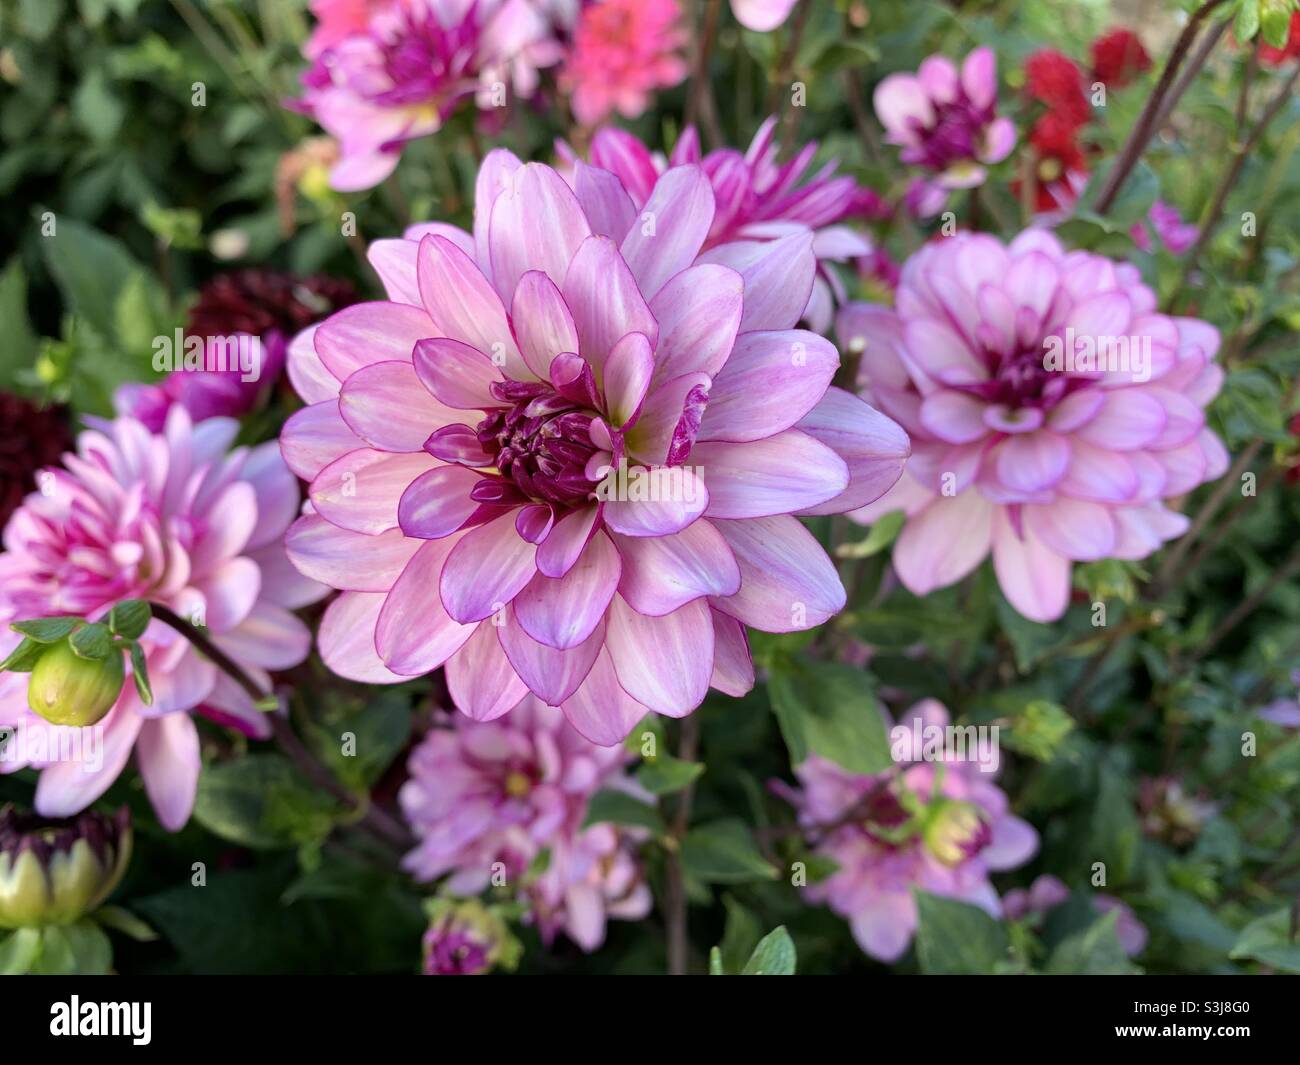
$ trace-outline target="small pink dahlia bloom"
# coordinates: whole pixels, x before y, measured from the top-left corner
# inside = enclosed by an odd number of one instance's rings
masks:
[[[47,470],[42,491],[31,494],[5,527],[0,565],[0,655],[8,654],[21,638],[7,629],[9,621],[68,614],[98,619],[117,601],[136,598],[158,602],[205,626],[215,642],[269,689],[268,670],[284,670],[306,659],[311,643],[310,631],[289,611],[321,598],[326,588],[301,576],[286,560],[282,535],[298,512],[299,488],[273,443],[230,450],[239,423],[216,417],[194,426],[184,408],[172,407],[162,433],[152,435],[137,419],[95,420],[60,469]],[[44,817],[70,817],[94,801],[118,778],[133,750],[148,795],[162,824],[171,831],[184,826],[192,810],[200,769],[199,739],[190,710],[259,738],[270,735],[266,717],[239,688],[172,629],[154,619],[142,638],[155,702],[144,707],[129,680],[114,707],[101,722],[103,762],[97,769],[87,761],[33,760],[41,772],[34,805]],[[15,726],[14,749],[23,753],[52,743],[58,731],[26,709],[26,674],[0,676],[0,725]]]
[[[909,516],[894,548],[893,563],[903,584],[918,596],[955,582],[974,570],[991,551],[1001,589],[1018,611],[1036,621],[1054,621],[1067,609],[1072,561],[1143,558],[1186,529],[1188,520],[1162,503],[1223,474],[1229,462],[1224,446],[1205,423],[1204,409],[1220,389],[1223,373],[1212,360],[1219,346],[1218,330],[1201,320],[1165,316],[1135,267],[1083,251],[1066,251],[1048,231],[1030,228],[1007,246],[989,235],[961,234],[926,245],[905,263],[894,309],[857,304],[842,312],[838,326],[841,342],[862,352],[862,376],[876,402],[912,434],[913,450],[905,475],[888,495],[852,517],[865,525],[894,510]]]
[[[803,889],[810,902],[825,903],[849,922],[855,939],[867,954],[883,962],[895,962],[906,951],[918,922],[913,888],[977,905],[998,918],[1002,907],[988,874],[1024,865],[1037,850],[1038,838],[1033,827],[1010,812],[1007,798],[975,761],[948,760],[912,763],[891,781],[888,775],[857,775],[814,755],[795,770],[802,788],[775,787],[798,808],[798,821],[815,852],[839,866],[830,876]],[[950,717],[944,705],[929,698],[914,705],[903,716],[899,725],[911,729],[947,726]]]
[[[303,76],[304,95],[292,105],[315,118],[340,144],[340,159],[331,172],[331,186],[342,191],[367,189],[380,183],[395,169],[404,143],[436,132],[465,99],[478,93],[485,108],[494,105],[494,84],[506,85],[519,98],[533,97],[541,81],[537,70],[558,63],[563,53],[554,28],[539,0],[390,0],[386,3],[330,4],[323,35],[309,41],[308,54],[313,64]]]
[[[1066,902],[1071,894],[1069,887],[1052,874],[1044,874],[1037,877],[1028,889],[1016,888],[1003,895],[1003,913],[1009,920],[1025,920],[1035,926],[1040,925],[1047,913]],[[1092,907],[1100,916],[1117,910],[1116,929],[1117,937],[1127,957],[1137,957],[1145,948],[1148,937],[1147,930],[1128,905],[1118,898],[1107,894],[1097,893],[1091,896]]]
[[[778,163],[777,118],[772,116],[762,124],[745,153],[729,148],[703,153],[695,127],[686,127],[667,161],[630,133],[612,128],[602,129],[592,138],[590,165],[616,174],[638,210],[642,210],[660,175],[670,168],[699,165],[709,179],[715,200],[714,219],[705,243],[705,249],[728,243],[779,239],[807,228],[814,231],[813,250],[818,262],[818,271],[804,316],[814,331],[824,333],[832,324],[834,307],[847,301],[843,283],[830,264],[870,253],[872,242],[841,223],[851,218],[882,219],[889,215],[889,206],[872,190],[858,184],[850,175],[836,175],[837,161],[832,159],[808,177],[808,171],[818,151],[817,141],[806,144],[791,161]],[[565,144],[557,145],[572,185],[583,165]],[[600,180],[585,174],[583,181]]]
[[[1185,222],[1177,208],[1157,199],[1150,208],[1146,221],[1134,224],[1130,233],[1136,245],[1143,251],[1149,253],[1156,249],[1152,233],[1172,255],[1182,256],[1195,244],[1199,234],[1199,226]]]
[[[561,930],[587,952],[603,943],[607,918],[636,920],[647,915],[653,902],[634,849],[641,833],[602,823],[583,828],[591,797],[601,789],[621,790],[649,802],[623,770],[629,756],[620,748],[596,746],[572,729],[560,712],[529,697],[508,717],[496,722],[475,722],[456,713],[430,731],[408,760],[409,779],[399,794],[402,809],[419,842],[402,863],[418,880],[431,881],[446,877],[443,888],[456,895],[474,896],[494,885],[496,872],[528,907],[530,918],[548,943]],[[550,856],[540,873],[531,867],[545,851]]]
[[[886,130],[888,141],[902,148],[901,159],[906,164],[921,167],[935,176],[935,185],[946,190],[976,187],[985,181],[985,166],[999,162],[1009,155],[1016,141],[1016,130],[1010,118],[996,116],[997,90],[996,59],[991,49],[982,46],[968,54],[960,70],[945,56],[933,55],[924,60],[916,74],[896,73],[883,78],[873,94],[876,114]]]
[[[811,230],[764,242],[736,242],[701,253],[715,215],[712,188],[699,166],[675,167],[658,178],[641,213],[614,173],[586,167],[573,189],[553,170],[498,149],[479,170],[473,235],[442,224],[417,225],[402,240],[378,240],[369,252],[390,299],[344,309],[291,344],[288,375],[310,406],[290,418],[280,436],[285,459],[309,484],[313,512],[293,525],[286,542],[290,557],[305,575],[345,590],[325,614],[319,637],[322,655],[333,671],[368,682],[395,682],[444,666],[452,699],[470,717],[491,720],[534,693],[596,743],[617,744],[648,711],[679,717],[698,707],[710,685],[732,695],[747,691],[754,679],[743,626],[779,632],[815,627],[843,607],[845,595],[834,566],[795,515],[844,512],[876,499],[898,478],[909,444],[899,427],[847,392],[828,387],[840,359],[827,340],[792,327],[806,305],[816,271]]]
[[[586,126],[595,126],[616,110],[628,120],[640,116],[648,107],[655,89],[674,87],[686,78],[688,67],[682,52],[687,41],[677,0],[599,0],[584,6],[580,14],[567,60],[560,76],[560,85],[571,94],[571,106],[577,121]]]
[[[751,31],[760,32],[768,32],[779,28],[788,18],[798,0],[731,0],[730,5],[734,16],[740,24]]]

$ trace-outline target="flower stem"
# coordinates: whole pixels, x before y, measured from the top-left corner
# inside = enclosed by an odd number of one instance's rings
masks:
[[[709,63],[716,38],[722,0],[709,0],[703,16],[692,76],[685,118],[686,125],[702,124],[713,148],[719,147],[725,139],[719,125],[709,77]]]
[[[1291,552],[1281,566],[1271,574],[1264,584],[1221,620],[1206,639],[1186,661],[1187,666],[1196,662],[1207,654],[1226,636],[1259,607],[1277,587],[1300,575],[1300,543]]]
[[[668,851],[666,867],[665,916],[667,939],[668,968],[671,975],[686,975],[688,970],[689,946],[686,897],[683,868],[680,855],[680,844],[688,829],[694,789],[693,784],[688,784],[681,792],[670,831],[674,844]],[[699,740],[699,725],[697,713],[683,719],[680,734],[678,756],[682,761],[694,761],[697,755]]]

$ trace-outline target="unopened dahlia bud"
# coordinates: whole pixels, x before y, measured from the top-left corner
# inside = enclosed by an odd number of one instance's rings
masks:
[[[76,655],[67,639],[47,646],[31,671],[28,689],[28,704],[32,711],[54,725],[69,726],[88,726],[100,721],[114,705],[123,686],[125,674],[121,653],[114,651],[99,659],[84,658]]]
[[[974,856],[992,840],[991,828],[976,805],[960,801],[942,801],[931,813],[924,830],[925,845],[937,859],[947,865],[957,865]]]
[[[507,924],[496,911],[489,909],[476,899],[459,902],[437,898],[427,906],[432,921],[423,939],[423,970],[426,975],[484,975],[499,964],[512,969],[517,962],[518,944],[510,934]]]
[[[133,836],[126,806],[110,817],[90,810],[70,819],[49,819],[8,806],[0,807],[0,929],[72,924],[101,905],[119,883],[130,860]]]

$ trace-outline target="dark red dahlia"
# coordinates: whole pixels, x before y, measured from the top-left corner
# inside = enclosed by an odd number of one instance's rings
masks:
[[[358,300],[354,287],[346,280],[322,276],[300,278],[290,274],[264,269],[251,268],[219,274],[200,288],[198,301],[190,311],[187,335],[222,336],[238,333],[264,337],[276,330],[288,339],[307,326]]]
[[[1140,74],[1149,70],[1153,64],[1136,33],[1124,28],[1115,28],[1097,38],[1090,47],[1093,76],[1110,88],[1122,87],[1130,83]]]
[[[1083,73],[1075,62],[1060,52],[1043,48],[1030,55],[1025,63],[1026,91],[1031,99],[1045,105],[1047,109],[1077,126],[1087,123],[1091,117],[1091,108],[1084,90]]]
[[[1265,44],[1260,47],[1260,59],[1273,66],[1281,65],[1293,58],[1300,57],[1300,10],[1291,15],[1288,39],[1283,47],[1276,47]]]
[[[58,464],[64,452],[71,448],[72,440],[66,410],[60,407],[39,407],[16,395],[0,392],[0,528],[27,495],[36,488],[35,474],[40,469]]]
[[[1050,211],[1071,206],[1077,195],[1074,186],[1078,177],[1087,173],[1088,163],[1079,138],[1079,128],[1057,112],[1049,112],[1038,119],[1032,128],[1028,139],[1035,156],[1036,206],[1037,211]],[[1019,182],[1014,189],[1019,195]]]

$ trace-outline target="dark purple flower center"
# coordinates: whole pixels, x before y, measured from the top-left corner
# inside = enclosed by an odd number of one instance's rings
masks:
[[[904,150],[901,157],[904,162],[941,171],[956,163],[976,158],[979,147],[979,140],[994,117],[994,106],[977,107],[960,88],[956,98],[948,102],[934,105],[935,119],[928,128],[913,120],[913,128],[922,140],[921,144]]]
[[[487,947],[467,930],[459,928],[453,928],[444,932],[431,931],[426,937],[425,974],[430,975],[473,975],[485,972],[489,968]]]
[[[586,502],[597,483],[587,476],[586,466],[597,450],[590,440],[593,413],[541,383],[502,381],[491,386],[494,397],[513,406],[488,412],[475,429],[477,440],[504,478],[509,479],[529,499],[560,506],[576,506]]]

